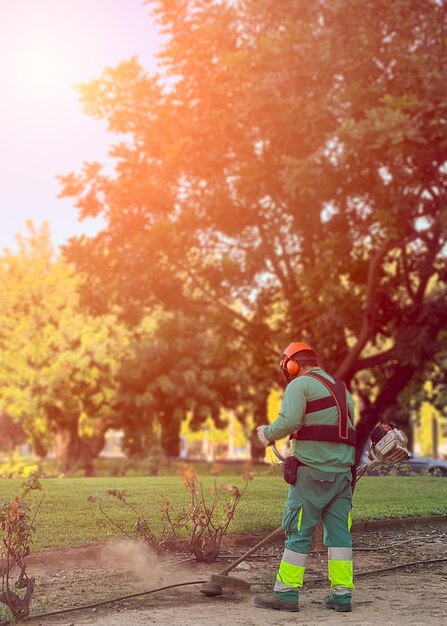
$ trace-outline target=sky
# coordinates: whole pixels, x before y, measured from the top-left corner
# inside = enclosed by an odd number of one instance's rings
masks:
[[[5,248],[16,250],[16,233],[25,234],[27,219],[38,225],[47,220],[50,226],[53,242],[57,247],[71,236],[83,233],[92,234],[100,228],[101,222],[90,219],[80,222],[72,199],[58,198],[60,187],[56,177],[73,171],[79,172],[84,161],[97,161],[108,164],[107,153],[114,136],[106,132],[106,123],[89,117],[83,111],[74,85],[99,77],[103,69],[137,55],[145,68],[155,72],[156,62],[155,55],[160,46],[160,39],[148,5],[141,0],[0,0],[0,253]]]

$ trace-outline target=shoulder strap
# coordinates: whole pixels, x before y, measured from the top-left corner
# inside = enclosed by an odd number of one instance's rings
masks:
[[[339,435],[342,440],[348,440],[349,435],[348,430],[349,426],[348,417],[347,390],[344,382],[340,380],[335,380],[335,383],[316,373],[307,373],[303,375],[316,379],[327,388],[334,400],[339,414]]]

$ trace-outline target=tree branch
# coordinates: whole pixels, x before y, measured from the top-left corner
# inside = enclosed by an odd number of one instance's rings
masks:
[[[286,297],[290,297],[290,286],[279,265],[278,260],[272,252],[274,249],[274,245],[269,238],[269,236],[265,228],[260,225],[259,228],[262,244],[262,248],[264,252],[267,259],[269,260],[278,279],[281,284],[284,293]]]
[[[356,366],[356,371],[358,371],[371,368],[385,363],[392,359],[395,353],[394,347],[386,351],[357,361]]]
[[[428,252],[420,274],[420,282],[415,297],[415,302],[421,302],[423,298],[429,281],[433,273],[433,264],[437,255],[441,248],[440,240],[440,230],[439,227],[433,231],[433,237],[427,242]]]
[[[408,268],[408,259],[405,247],[405,242],[402,248],[402,258],[401,256],[402,264],[402,272],[407,293],[411,300],[414,302],[416,295],[412,288]]]
[[[367,282],[366,302],[362,325],[355,345],[346,356],[336,372],[336,377],[343,379],[346,382],[350,380],[352,371],[355,363],[364,347],[370,338],[373,331],[377,315],[377,310],[375,304],[375,298],[378,286],[381,266],[381,262],[389,250],[395,245],[396,241],[393,239],[387,238],[377,250],[370,263]]]
[[[180,263],[176,261],[176,266],[183,271],[184,271],[189,278],[205,297],[205,301],[212,305],[216,306],[236,320],[242,323],[243,328],[234,328],[235,332],[247,339],[251,339],[250,330],[251,329],[255,330],[253,323],[245,316],[237,311],[233,308],[222,301],[217,294],[210,293],[209,288],[200,281],[198,277],[189,269],[184,266]]]
[[[282,253],[280,256],[279,261],[282,262],[285,267],[286,274],[287,278],[290,288],[290,293],[293,294],[297,292],[297,284],[294,271],[290,262],[291,256],[287,253],[286,246],[283,235],[279,229],[276,235],[279,241],[279,246],[281,247]]]

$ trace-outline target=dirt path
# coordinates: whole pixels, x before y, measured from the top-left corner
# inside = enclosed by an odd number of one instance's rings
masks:
[[[234,626],[270,626],[294,623],[312,625],[354,624],[358,626],[368,625],[439,625],[447,623],[447,563],[421,566],[410,566],[394,571],[365,576],[357,575],[353,613],[339,614],[322,609],[321,602],[328,592],[327,583],[317,580],[326,573],[326,555],[322,553],[311,554],[306,574],[307,587],[302,593],[300,613],[293,614],[262,610],[253,606],[251,596],[228,591],[221,597],[211,599],[200,594],[196,586],[175,589],[95,609],[33,620],[30,624],[42,626],[140,626],[152,624],[165,624],[171,626],[202,626],[230,624]],[[90,559],[84,552],[82,560],[76,559],[76,551],[60,553],[55,560],[30,564],[29,569],[36,577],[38,602],[32,612],[53,610],[63,606],[68,607],[137,592],[183,580],[206,579],[210,573],[223,567],[229,560],[222,559],[219,563],[209,566],[192,563],[179,563],[175,565],[160,562],[155,556],[125,544],[112,544],[100,551],[93,551]],[[447,522],[426,527],[357,533],[354,537],[356,573],[417,561],[447,557]],[[265,549],[235,574],[254,583],[253,590],[257,592],[267,591],[271,588],[283,546],[278,543]],[[231,550],[231,556],[242,554],[243,548]],[[383,551],[371,551],[379,547],[388,547]]]

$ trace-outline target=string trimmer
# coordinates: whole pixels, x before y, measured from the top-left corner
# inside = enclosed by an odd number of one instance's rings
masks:
[[[393,426],[379,423],[373,430],[371,434],[371,446],[366,455],[365,463],[357,468],[355,483],[369,470],[376,468],[381,465],[390,465],[408,459],[411,455],[407,448],[407,438],[402,432]],[[212,597],[223,595],[223,588],[230,588],[244,592],[249,592],[252,584],[238,578],[228,576],[229,572],[263,546],[284,532],[283,528],[279,527],[235,561],[217,573],[211,575],[207,583],[203,584],[200,588],[202,594]],[[280,453],[273,442],[270,447],[281,464],[286,460]]]
[[[382,465],[393,465],[401,461],[406,460],[412,455],[407,448],[407,438],[404,433],[396,428],[392,425],[378,423],[371,433],[371,445],[369,450],[366,455],[365,463],[357,468],[355,483],[369,470],[374,469]]]

